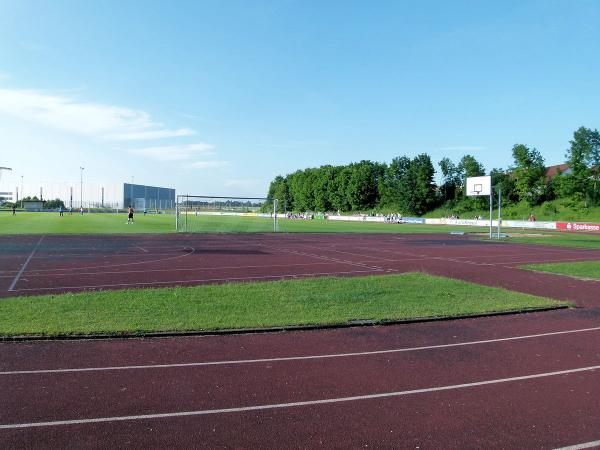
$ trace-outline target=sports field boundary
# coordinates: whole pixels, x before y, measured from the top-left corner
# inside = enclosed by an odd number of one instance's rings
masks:
[[[375,320],[355,320],[345,323],[331,324],[297,325],[249,328],[177,331],[126,333],[78,334],[32,335],[0,336],[0,342],[47,341],[90,340],[115,339],[134,339],[197,336],[212,336],[271,333],[324,330],[333,329],[396,325],[433,322],[441,322],[499,316],[518,315],[552,311],[564,309],[574,309],[579,307],[572,305],[555,305],[557,306],[524,308],[519,310],[457,315],[453,316],[442,316],[392,320],[393,319]]]

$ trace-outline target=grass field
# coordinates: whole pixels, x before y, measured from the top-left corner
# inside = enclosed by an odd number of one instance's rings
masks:
[[[127,226],[125,215],[105,213],[87,214],[81,216],[76,214],[59,217],[58,213],[19,213],[14,218],[7,212],[0,212],[0,235],[19,234],[121,234],[154,233],[175,233],[175,216],[170,214],[152,215],[137,215],[135,224]],[[349,222],[318,220],[310,221],[279,219],[279,231],[286,232],[358,233],[448,233],[452,231],[462,231],[468,233],[480,233],[482,239],[487,239],[487,228],[444,225],[392,224],[365,222]],[[600,234],[558,232],[535,230],[503,229],[511,236],[504,241],[519,243],[527,243],[588,248],[600,248]],[[202,232],[273,232],[273,221],[267,218],[220,216],[203,216],[191,218],[196,224],[195,231]]]
[[[584,248],[600,249],[600,234],[575,233],[556,231],[545,231],[533,230],[522,232],[526,235],[519,235],[522,231],[506,229],[504,231],[510,235],[508,242],[516,243],[537,244],[558,246]]]
[[[600,261],[585,261],[581,262],[561,263],[534,264],[521,266],[524,268],[539,271],[566,275],[583,278],[600,279]]]
[[[175,216],[170,214],[152,215],[136,215],[135,224],[127,226],[125,214],[100,213],[80,215],[76,214],[61,217],[56,213],[20,213],[13,217],[8,213],[0,213],[0,234],[86,234],[159,233],[175,233]],[[406,224],[392,224],[361,222],[344,222],[321,220],[312,221],[280,219],[279,224],[280,232],[366,232],[403,233],[444,232],[452,230],[469,231],[484,231],[484,229],[469,227],[443,227],[432,225]],[[273,232],[273,219],[254,217],[213,216],[191,217],[188,219],[196,224],[194,231],[201,232]]]
[[[520,311],[533,308],[557,307],[568,303],[419,273],[349,278],[328,278],[252,283],[236,283],[191,287],[93,292],[48,296],[5,298],[0,303],[0,336],[29,335],[55,335],[108,333],[139,333],[157,331],[209,330],[315,324],[343,324],[355,320],[389,320],[440,317],[507,311]]]

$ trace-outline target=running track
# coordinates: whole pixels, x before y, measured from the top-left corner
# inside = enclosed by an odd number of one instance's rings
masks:
[[[484,242],[446,235],[203,235],[0,238],[0,296],[7,296],[140,286],[160,286],[331,275],[360,275],[422,271],[550,297],[575,300],[580,308],[521,315],[392,326],[265,334],[153,339],[0,343],[0,448],[526,448],[554,448],[600,441],[600,283],[523,271],[516,266],[527,262],[600,260],[600,251]]]

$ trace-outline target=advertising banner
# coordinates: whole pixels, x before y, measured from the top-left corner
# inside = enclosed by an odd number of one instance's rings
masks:
[[[404,217],[401,220],[402,223],[419,224],[423,224],[425,223],[425,219],[424,218]]]
[[[589,223],[567,222],[556,222],[556,228],[561,230],[572,231],[600,232],[600,224],[594,223]]]

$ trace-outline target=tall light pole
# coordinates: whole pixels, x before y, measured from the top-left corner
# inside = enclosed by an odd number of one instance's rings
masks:
[[[80,167],[80,208],[84,207],[83,206],[82,201],[82,191],[83,181],[82,176],[83,178],[83,173],[84,167]]]
[[[21,175],[21,209],[23,206],[24,191],[23,182],[23,175]]]

